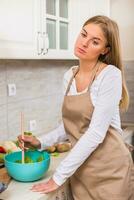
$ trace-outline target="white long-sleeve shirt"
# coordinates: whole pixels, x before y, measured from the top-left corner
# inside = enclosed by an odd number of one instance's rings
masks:
[[[90,91],[91,99],[94,106],[94,109],[91,121],[89,127],[85,133],[71,150],[67,156],[61,163],[56,170],[53,176],[54,181],[59,185],[62,185],[80,166],[90,155],[104,139],[109,126],[110,125],[118,130],[119,134],[122,134],[121,124],[120,123],[119,106],[119,102],[121,98],[122,92],[122,82],[121,71],[113,65],[109,65],[100,72],[100,73],[95,79],[91,86]],[[63,122],[58,127],[46,135],[38,138],[41,142],[42,149],[64,140],[68,138],[65,132]],[[69,81],[72,76],[73,72],[72,67],[64,74],[63,85],[63,89],[64,95],[67,88]],[[75,81],[74,78],[68,95],[77,95],[82,94],[77,92]],[[84,92],[88,89],[85,90]]]

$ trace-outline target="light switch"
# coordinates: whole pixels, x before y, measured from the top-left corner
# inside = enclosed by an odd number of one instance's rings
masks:
[[[13,82],[13,84],[8,84],[8,95],[11,96],[15,96],[16,94],[16,86]]]

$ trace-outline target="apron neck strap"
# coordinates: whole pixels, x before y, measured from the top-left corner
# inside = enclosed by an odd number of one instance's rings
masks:
[[[88,87],[88,91],[89,91],[92,84],[96,76],[96,74],[100,66],[100,65],[98,61],[97,62],[94,67],[93,73]]]
[[[79,71],[79,67],[78,67],[73,70],[73,74],[68,84],[67,90],[66,91],[65,95],[66,97],[70,89],[70,87],[74,78],[78,72]]]
[[[97,72],[100,65],[99,65],[98,61],[97,61],[94,67],[93,73],[91,79],[91,80],[88,87],[88,92],[90,89],[90,87],[95,78]],[[74,78],[78,72],[79,70],[79,65],[75,70],[74,68],[73,74],[68,84],[67,90],[66,91],[65,95],[66,97],[70,89],[70,87]]]

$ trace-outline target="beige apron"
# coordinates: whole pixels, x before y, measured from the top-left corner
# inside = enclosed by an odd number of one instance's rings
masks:
[[[132,159],[130,153],[126,147],[120,134],[115,129],[110,126],[107,132],[105,139],[80,167],[70,179],[72,193],[74,200],[134,200],[132,196],[131,169],[132,171]],[[64,126],[69,138],[73,146],[85,132],[88,129],[91,119],[94,108],[90,96],[90,87],[95,77],[97,70],[97,66],[96,66],[87,92],[82,94],[76,95],[67,95],[70,89],[73,79],[78,71],[78,67],[75,71],[70,81],[65,95],[63,104],[62,111]]]

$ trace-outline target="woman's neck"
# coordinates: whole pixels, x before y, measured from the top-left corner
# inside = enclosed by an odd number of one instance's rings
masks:
[[[98,62],[101,62],[96,60],[90,61],[86,61],[80,60],[79,63],[80,69],[79,67],[79,72],[82,74],[89,73],[93,71],[94,69],[94,68]]]

